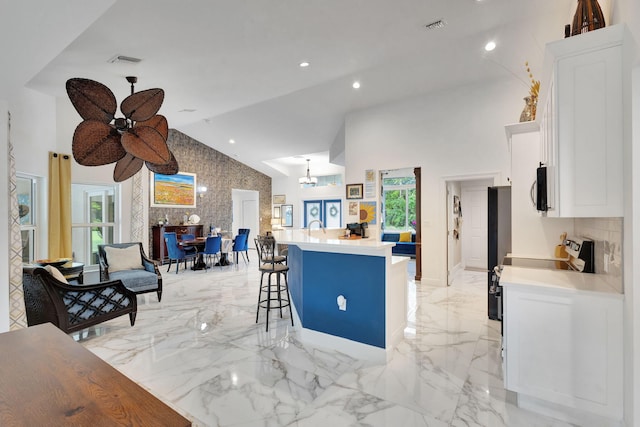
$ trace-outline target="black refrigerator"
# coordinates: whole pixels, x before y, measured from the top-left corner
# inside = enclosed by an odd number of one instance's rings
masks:
[[[506,254],[511,252],[511,186],[495,186],[488,188],[488,290],[488,318],[495,320],[501,320],[502,309],[501,304],[501,294],[500,290],[497,286],[497,279],[494,272],[494,268],[501,265]]]

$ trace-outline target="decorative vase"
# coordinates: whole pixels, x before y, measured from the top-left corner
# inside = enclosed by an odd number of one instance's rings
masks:
[[[573,20],[571,35],[577,35],[605,27],[605,19],[601,8],[597,0],[578,0],[577,8]]]
[[[525,102],[525,106],[521,114],[519,122],[526,122],[535,120],[537,107],[537,97],[528,96],[523,98]]]

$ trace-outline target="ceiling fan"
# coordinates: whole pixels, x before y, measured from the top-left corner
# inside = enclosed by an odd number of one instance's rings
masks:
[[[99,166],[116,162],[113,175],[114,181],[121,182],[131,177],[141,169],[144,163],[151,172],[167,175],[177,174],[179,170],[177,161],[166,142],[168,135],[168,123],[165,117],[157,114],[164,100],[164,90],[157,88],[134,93],[134,85],[138,78],[131,76],[126,79],[131,85],[131,95],[124,99],[120,105],[120,109],[124,117],[115,117],[117,106],[115,96],[109,88],[99,82],[82,78],[71,78],[66,83],[67,93],[74,107],[84,120],[78,125],[74,133],[72,144],[72,151],[74,159],[83,166]]]

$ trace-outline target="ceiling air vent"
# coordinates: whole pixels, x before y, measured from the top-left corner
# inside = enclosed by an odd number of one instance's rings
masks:
[[[447,23],[443,20],[438,20],[424,26],[427,30],[431,30],[443,28],[446,24]]]
[[[138,58],[121,55],[117,55],[107,61],[110,63],[114,63],[123,62],[135,64],[141,62],[141,59]]]

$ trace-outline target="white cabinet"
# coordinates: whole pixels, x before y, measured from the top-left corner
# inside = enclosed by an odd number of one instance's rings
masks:
[[[549,197],[551,208],[547,215],[566,217],[623,217],[623,171],[624,111],[630,107],[625,104],[625,91],[630,90],[629,83],[630,68],[626,66],[624,56],[627,31],[625,25],[617,25],[550,43],[546,46],[545,69],[543,84],[546,88],[539,111],[543,160],[549,168]]]
[[[536,177],[536,169],[544,158],[544,154],[541,150],[541,137],[537,126],[531,126],[529,121],[521,124],[506,125],[505,129],[510,142],[511,152],[511,169],[510,180],[512,188],[511,197],[512,245],[512,253],[521,256],[548,258],[554,258],[554,246],[560,242],[559,236],[565,231],[572,236],[574,227],[573,219],[565,218],[546,218],[537,211],[531,196],[531,190]]]
[[[518,401],[521,406],[531,398],[568,408],[588,419],[590,414],[612,420],[621,420],[623,415],[623,370],[622,317],[623,307],[621,295],[560,289],[549,287],[533,287],[507,283],[503,287],[504,305],[504,374],[505,388],[518,393]]]

